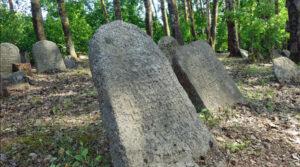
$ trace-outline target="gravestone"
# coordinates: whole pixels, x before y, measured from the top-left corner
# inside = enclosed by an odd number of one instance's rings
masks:
[[[65,65],[61,54],[59,49],[56,44],[50,41],[44,40],[43,40],[34,44],[32,49],[33,57],[35,61],[38,73],[54,71],[59,70],[57,71],[62,71],[66,70],[66,66]]]
[[[288,83],[300,83],[300,70],[295,63],[288,58],[286,57],[278,57],[280,58],[273,59],[273,70],[275,75],[279,82],[283,84]]]
[[[210,110],[216,110],[239,103],[244,101],[242,96],[231,77],[227,73],[221,62],[217,60],[215,53],[212,49],[206,42],[202,41],[197,41],[191,43],[187,45],[177,47],[175,54],[166,57],[173,57],[172,65],[175,72],[179,81],[186,91],[196,108],[199,110],[204,107],[204,106]],[[164,51],[166,50],[163,45],[160,45],[161,50]],[[169,51],[164,53],[168,55]],[[176,41],[175,39],[172,40]]]
[[[94,84],[98,91],[100,107],[103,121],[108,137],[110,144],[110,149],[113,165],[117,167],[176,167],[198,166],[195,162],[201,156],[206,157],[207,154],[215,148],[213,140],[209,131],[199,120],[196,113],[196,110],[178,81],[167,59],[152,40],[147,34],[134,25],[118,21],[114,21],[99,28],[91,40],[89,47],[89,58]]]
[[[7,89],[7,84],[3,79],[1,76],[1,73],[0,75],[0,98],[8,97],[9,95],[9,93]]]
[[[0,46],[0,73],[4,79],[12,73],[12,64],[16,63],[20,63],[21,62],[21,58],[20,56],[18,47],[12,44],[8,43],[1,43]]]

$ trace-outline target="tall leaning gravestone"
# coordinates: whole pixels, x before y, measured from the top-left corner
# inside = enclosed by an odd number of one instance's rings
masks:
[[[0,46],[0,73],[2,77],[6,77],[10,75],[12,72],[12,64],[19,63],[21,62],[21,58],[20,56],[18,47],[10,43],[1,43]]]
[[[175,39],[171,37],[163,37],[159,42],[159,46],[166,55],[171,62],[173,69],[177,76],[179,81],[186,91],[196,108],[200,108],[204,106],[210,110],[216,110],[244,101],[242,96],[231,77],[227,74],[225,69],[221,63],[217,59],[213,50],[207,43],[203,41],[199,41],[193,42],[187,45],[179,46]]]
[[[197,165],[194,160],[206,155],[216,149],[210,133],[206,127],[198,120],[195,109],[184,90],[181,86],[172,70],[169,62],[153,41],[143,32],[133,25],[125,23],[121,21],[116,21],[100,27],[92,39],[89,46],[89,59],[94,83],[98,91],[99,97],[100,109],[102,113],[102,117],[110,143],[110,151],[114,167],[196,167]]]
[[[50,41],[44,40],[40,41],[38,41],[38,42],[34,44],[32,49],[33,57],[35,61],[37,67],[37,71],[40,73],[45,72],[56,70],[62,71],[66,70],[66,66],[65,65],[61,54],[59,49],[55,43]]]

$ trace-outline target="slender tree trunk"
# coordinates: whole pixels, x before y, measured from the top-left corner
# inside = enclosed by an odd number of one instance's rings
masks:
[[[158,18],[158,15],[157,10],[155,6],[154,0],[151,0],[152,4],[151,4],[153,8],[155,16],[154,14],[155,19],[156,18]]]
[[[196,41],[197,36],[195,28],[194,13],[192,4],[192,0],[186,0],[188,7],[188,12],[190,23],[190,31],[192,35],[194,41],[195,39]]]
[[[274,4],[275,2],[275,14],[278,15],[279,13],[279,0],[275,0]]]
[[[290,37],[288,47],[291,53],[290,58],[296,63],[300,63],[300,9],[296,7],[299,6],[298,0],[287,0],[286,2],[286,6],[288,10],[288,15],[289,19],[287,25],[287,32],[291,33],[290,34]]]
[[[189,20],[189,16],[188,7],[188,0],[182,0],[184,11],[184,17],[186,22],[190,21]]]
[[[144,0],[145,12],[146,16],[145,19],[146,31],[149,36],[153,37],[153,18],[152,5],[150,0]]]
[[[207,26],[206,30],[207,34],[207,40],[210,41],[211,35],[211,19],[210,4],[210,0],[206,0],[206,8],[207,22]]]
[[[72,35],[70,29],[69,20],[66,11],[65,7],[65,3],[64,0],[57,0],[58,6],[58,12],[60,16],[61,20],[61,22],[64,34],[66,46],[67,48],[67,53],[72,57],[76,59],[77,59],[77,55],[75,49],[74,44],[72,40]]]
[[[211,32],[211,36],[209,42],[213,49],[215,49],[216,41],[217,26],[218,14],[218,0],[213,0],[213,6],[212,17]]]
[[[115,17],[116,20],[122,20],[122,18],[121,5],[120,0],[113,0],[114,7]]]
[[[109,21],[109,17],[107,12],[106,5],[104,1],[105,0],[100,0],[100,8],[102,12],[105,22],[106,23],[110,22]]]
[[[227,23],[228,35],[228,49],[230,53],[230,56],[235,57],[239,57],[241,56],[239,48],[239,43],[236,28],[235,22],[233,18],[230,17],[232,16],[228,16],[226,19]],[[234,0],[225,0],[226,4],[226,12],[234,12]]]
[[[170,31],[168,21],[167,12],[165,6],[165,0],[160,0],[161,10],[162,15],[163,27],[164,35],[166,36],[170,36]]]
[[[37,40],[39,41],[42,40],[46,40],[46,38],[43,25],[43,21],[41,9],[40,4],[40,0],[31,0],[31,4],[32,18],[33,25]]]
[[[13,0],[12,2],[12,0],[8,0],[9,6],[10,11],[13,12],[14,12]]]
[[[178,13],[177,5],[176,0],[167,0],[171,23],[171,28],[173,37],[177,40],[180,45],[183,45],[184,43],[183,37],[180,29]]]

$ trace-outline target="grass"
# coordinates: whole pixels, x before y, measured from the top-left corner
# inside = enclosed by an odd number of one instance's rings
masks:
[[[249,147],[249,146],[251,143],[251,141],[247,140],[244,141],[236,142],[237,141],[233,142],[229,142],[225,143],[225,149],[229,150],[232,153],[236,153],[240,151],[244,150]]]

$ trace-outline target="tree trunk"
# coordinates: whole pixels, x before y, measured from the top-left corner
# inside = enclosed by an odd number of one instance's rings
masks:
[[[183,45],[184,43],[184,42],[181,31],[180,30],[179,22],[178,11],[177,7],[176,0],[167,0],[168,4],[169,11],[171,23],[171,28],[173,37],[177,40],[180,45]]]
[[[228,49],[230,53],[230,56],[235,57],[239,57],[241,56],[239,48],[239,44],[238,39],[235,22],[233,18],[229,14],[226,19],[228,32]],[[225,0],[226,4],[226,12],[229,13],[231,12],[232,14],[234,11],[234,0]]]
[[[296,63],[300,63],[300,10],[298,0],[287,0],[286,2],[286,6],[288,10],[288,15],[289,19],[287,25],[287,32],[291,33],[290,34],[290,37],[288,47],[291,53],[290,58]],[[298,4],[298,9],[297,7]]]
[[[278,15],[279,13],[279,0],[275,0],[274,4],[275,2],[275,14]]]
[[[211,20],[210,5],[210,0],[206,0],[206,8],[207,22],[207,26],[206,30],[207,36],[207,40],[210,41],[211,35]]]
[[[38,41],[42,40],[46,40],[46,38],[43,25],[43,21],[41,9],[40,4],[40,0],[31,0],[31,6],[32,16],[32,20],[36,37]]]
[[[121,5],[120,0],[113,0],[114,7],[115,17],[116,20],[122,20]]]
[[[63,30],[65,39],[65,41],[67,48],[67,53],[72,57],[76,59],[77,59],[77,55],[75,49],[74,44],[72,40],[72,35],[70,29],[69,20],[66,12],[64,0],[57,0],[58,6],[58,12],[60,16]]]
[[[182,0],[184,11],[184,17],[186,22],[190,21],[189,20],[189,16],[188,7],[188,0]]]
[[[211,48],[215,49],[216,41],[217,24],[218,14],[218,0],[213,0],[213,6],[212,17],[211,32],[211,36],[209,42],[209,44],[213,47]]]
[[[9,6],[10,11],[13,12],[14,12],[13,0],[12,2],[12,0],[8,0]]]
[[[109,21],[109,18],[106,7],[104,0],[100,0],[100,8],[102,12],[105,22],[106,23],[110,22]]]
[[[188,12],[190,23],[190,31],[192,35],[194,41],[195,39],[196,41],[196,36],[197,36],[195,28],[194,13],[192,4],[192,0],[186,0],[188,7]]]
[[[156,18],[158,18],[158,16],[157,9],[156,9],[154,0],[151,0],[152,4],[151,4],[153,8],[155,16],[154,14],[155,19]]]
[[[146,16],[145,19],[146,31],[149,36],[153,37],[153,18],[152,5],[150,0],[144,0],[145,12]]]
[[[166,8],[165,10],[165,0],[160,0],[161,10],[162,15],[163,27],[164,35],[166,36],[170,36],[170,31],[168,21]]]

